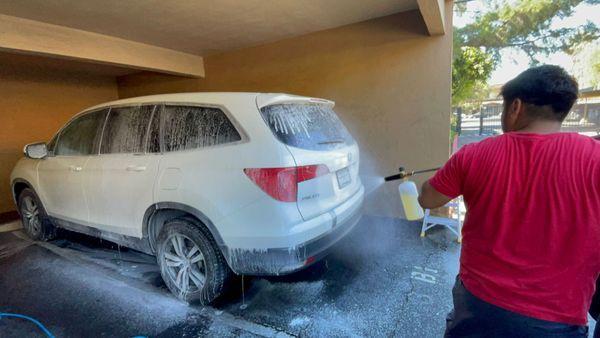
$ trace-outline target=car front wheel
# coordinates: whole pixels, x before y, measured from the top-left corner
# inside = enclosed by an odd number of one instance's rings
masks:
[[[222,294],[231,278],[232,273],[219,249],[209,233],[203,228],[186,219],[176,219],[164,225],[158,237],[157,259],[163,280],[171,292],[179,299],[189,303],[198,302],[205,305],[210,303]]]
[[[19,195],[18,203],[19,205],[19,210],[24,230],[31,239],[35,240],[44,241],[52,239],[55,235],[55,229],[48,218],[42,205],[34,191],[26,187]]]

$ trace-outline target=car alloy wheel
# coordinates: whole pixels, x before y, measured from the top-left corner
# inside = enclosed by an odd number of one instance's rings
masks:
[[[39,234],[41,230],[41,223],[40,212],[37,204],[35,200],[30,196],[23,197],[23,202],[21,208],[21,212],[23,220],[23,225],[31,235],[35,236]]]
[[[167,240],[164,256],[162,256],[164,265],[168,276],[177,287],[180,293],[184,294],[198,291],[202,289],[206,281],[206,262],[204,256],[197,245],[189,238],[181,234],[176,234],[171,235]]]

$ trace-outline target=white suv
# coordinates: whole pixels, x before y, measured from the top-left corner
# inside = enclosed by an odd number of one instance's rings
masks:
[[[188,93],[150,96],[116,101],[89,108],[76,116],[59,131],[49,143],[29,144],[24,149],[26,156],[18,162],[11,175],[12,190],[26,231],[35,241],[53,238],[55,226],[100,237],[156,256],[165,283],[179,299],[209,303],[222,293],[233,274],[262,275],[285,274],[304,268],[324,256],[329,248],[351,230],[360,218],[364,194],[364,189],[358,176],[359,151],[356,143],[333,111],[332,101],[281,94],[232,93]]]

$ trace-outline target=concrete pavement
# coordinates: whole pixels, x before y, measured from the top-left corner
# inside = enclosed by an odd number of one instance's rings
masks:
[[[336,247],[327,259],[303,271],[288,276],[264,278],[244,278],[244,290],[240,282],[238,291],[211,307],[189,306],[178,301],[169,294],[161,279],[153,257],[100,240],[69,232],[61,232],[61,238],[45,243],[35,243],[28,240],[19,229],[0,233],[0,312],[12,312],[32,316],[41,322],[57,337],[105,336],[110,337],[131,337],[139,335],[157,337],[196,337],[201,336],[246,337],[264,336],[268,337],[305,336],[351,337],[355,336],[438,337],[443,334],[446,313],[451,309],[451,290],[458,267],[459,246],[450,232],[442,228],[429,230],[427,238],[419,238],[420,224],[382,217],[364,217],[355,230]],[[41,337],[40,332],[34,325],[22,320],[1,318],[0,331],[3,337]]]

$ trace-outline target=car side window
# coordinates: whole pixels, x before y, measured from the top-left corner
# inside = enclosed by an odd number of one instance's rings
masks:
[[[221,109],[210,107],[184,106],[166,105],[162,107],[162,111],[164,122],[163,136],[164,150],[168,152],[192,149],[206,147],[240,141],[241,136],[227,116]]]
[[[150,127],[148,132],[147,143],[147,153],[161,153],[160,144],[160,130],[161,118],[160,109],[155,109],[152,117],[152,121],[150,123]]]
[[[125,153],[144,153],[146,144],[146,135],[148,130],[151,117],[155,106],[151,105],[145,106],[136,106],[112,108],[111,110],[104,130],[100,152],[102,154]]]
[[[98,146],[102,128],[105,120],[108,109],[104,109],[85,114],[75,119],[66,127],[61,131],[55,146],[53,145],[54,154],[65,156],[82,156],[96,154],[98,153]]]
[[[54,151],[56,144],[58,136],[58,134],[57,133],[47,144],[47,149],[49,156],[52,156],[54,153]]]

